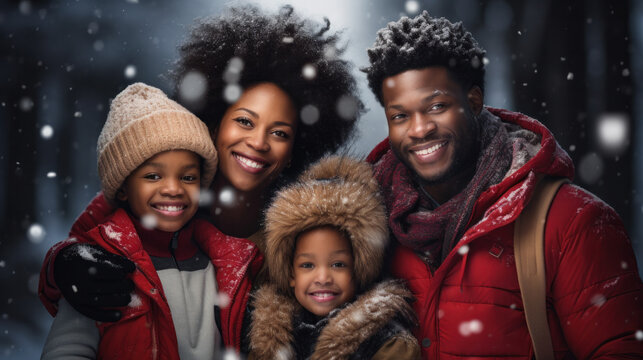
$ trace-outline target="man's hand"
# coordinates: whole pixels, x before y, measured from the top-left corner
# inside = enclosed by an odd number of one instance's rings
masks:
[[[135,270],[135,265],[127,258],[110,253],[96,245],[78,243],[68,246],[60,251],[54,262],[54,278],[64,297],[71,306],[82,314],[94,320],[104,322],[114,322],[120,320],[122,313],[114,308],[125,306],[129,304],[134,285],[127,275]]]

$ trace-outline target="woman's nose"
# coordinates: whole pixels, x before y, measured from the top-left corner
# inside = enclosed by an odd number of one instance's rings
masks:
[[[257,151],[264,152],[269,150],[270,148],[269,144],[267,140],[265,132],[261,131],[258,129],[252,133],[247,139],[247,144],[252,148]]]

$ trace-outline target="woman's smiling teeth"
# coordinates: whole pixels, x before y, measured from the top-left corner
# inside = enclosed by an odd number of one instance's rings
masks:
[[[447,144],[446,140],[445,142],[440,143],[428,148],[420,150],[414,151],[414,153],[421,156],[430,154],[436,151],[440,148]]]
[[[237,160],[241,162],[245,165],[249,167],[257,169],[261,169],[267,166],[267,164],[260,163],[253,160],[247,158],[235,153],[233,155]]]

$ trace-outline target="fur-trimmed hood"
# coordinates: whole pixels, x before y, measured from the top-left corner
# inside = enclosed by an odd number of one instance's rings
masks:
[[[345,157],[326,157],[311,167],[301,175],[297,182],[279,191],[266,214],[266,259],[271,279],[278,289],[285,293],[290,292],[289,280],[292,269],[292,259],[298,234],[315,227],[327,225],[334,226],[349,234],[354,260],[354,274],[357,286],[362,289],[367,288],[379,275],[385,248],[388,242],[388,231],[385,210],[379,191],[379,186],[372,174],[371,166],[365,162]]]
[[[347,359],[356,352],[359,346],[394,321],[399,321],[403,328],[416,324],[415,315],[409,303],[413,297],[400,280],[388,280],[374,286],[345,307],[330,315],[330,319],[319,335],[311,359]],[[254,301],[255,310],[252,315],[252,326],[249,333],[252,358],[263,359],[295,359],[295,352],[293,345],[293,315],[303,310],[294,298],[283,294],[273,285],[265,285],[255,292]],[[415,344],[415,339],[408,331],[401,331],[397,336]]]

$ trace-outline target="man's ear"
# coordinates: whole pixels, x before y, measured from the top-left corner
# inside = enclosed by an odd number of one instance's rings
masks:
[[[122,187],[118,189],[116,193],[116,199],[120,200],[121,201],[127,201],[127,195],[124,190],[124,187]]]
[[[484,102],[484,97],[481,89],[477,86],[473,86],[467,93],[467,98],[468,104],[475,115],[479,115],[483,108]]]

